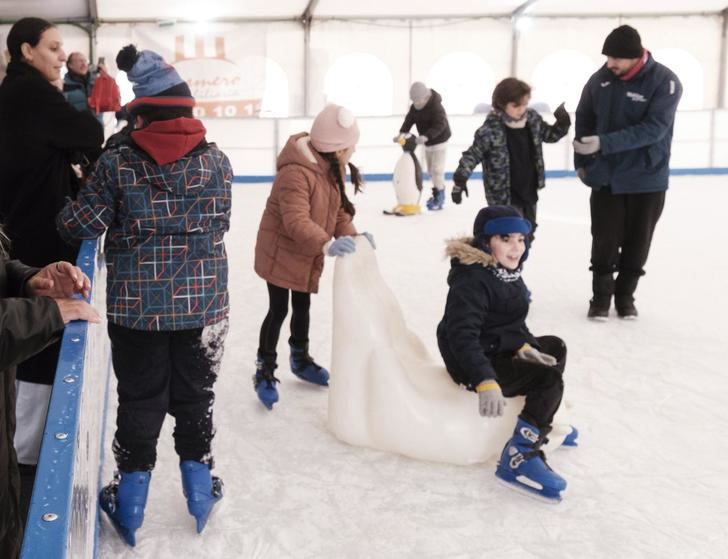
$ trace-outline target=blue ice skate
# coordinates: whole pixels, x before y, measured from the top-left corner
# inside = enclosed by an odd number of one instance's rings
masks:
[[[279,399],[276,383],[281,382],[274,375],[274,371],[276,367],[276,363],[270,363],[263,360],[259,353],[256,363],[256,371],[253,377],[254,388],[258,397],[265,407],[271,410],[273,406]]]
[[[188,511],[196,520],[196,528],[198,534],[202,532],[207,522],[214,505],[223,498],[223,484],[221,479],[211,475],[210,468],[208,464],[190,460],[180,462],[180,469],[182,478],[183,492],[187,500]]]
[[[144,518],[144,510],[146,505],[151,474],[147,471],[135,471],[133,472],[117,472],[112,482],[103,488],[99,495],[99,503],[102,510],[107,513],[114,527],[125,542],[134,547],[136,542],[135,533],[142,525]]]
[[[426,203],[428,210],[442,210],[444,205],[445,199],[445,193],[444,189],[440,190],[433,187],[432,192],[432,197],[427,200]]]
[[[564,439],[562,446],[570,447],[574,447],[578,446],[578,441],[577,441],[579,434],[578,430],[574,426],[570,426],[571,430]]]
[[[328,382],[330,377],[329,372],[315,362],[308,352],[308,344],[299,347],[289,344],[291,352],[290,357],[290,366],[293,374],[305,381],[322,386],[328,386]]]
[[[506,444],[502,452],[496,471],[496,477],[509,485],[530,495],[556,503],[561,502],[561,493],[566,487],[566,481],[553,471],[548,465],[540,448],[545,438],[545,432],[543,436],[536,428],[519,417],[513,436]]]

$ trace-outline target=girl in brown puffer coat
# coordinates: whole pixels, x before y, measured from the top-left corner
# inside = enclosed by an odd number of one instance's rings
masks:
[[[344,180],[348,163],[356,193],[360,190],[361,178],[358,169],[349,162],[359,138],[359,129],[353,114],[345,108],[332,104],[325,107],[314,120],[310,134],[300,133],[290,137],[277,159],[277,174],[260,223],[255,250],[255,272],[268,283],[269,309],[261,327],[254,382],[256,394],[269,410],[278,399],[274,370],[277,366],[277,345],[281,328],[288,311],[289,290],[292,302],[291,333],[289,340],[291,370],[298,377],[318,385],[328,386],[329,372],[316,363],[308,352],[310,294],[317,292],[325,256],[342,256],[355,250],[354,236],[358,234],[352,222],[355,211],[345,192]],[[367,238],[374,247],[373,236],[365,232]]]

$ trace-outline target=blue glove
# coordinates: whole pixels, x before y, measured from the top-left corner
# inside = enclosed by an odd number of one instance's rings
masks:
[[[376,250],[376,244],[375,242],[372,234],[368,232],[362,232],[361,235],[365,237],[368,241],[370,244],[372,248]]]
[[[341,236],[333,241],[330,245],[327,252],[329,256],[336,257],[355,252],[356,247],[354,239],[350,236]]]

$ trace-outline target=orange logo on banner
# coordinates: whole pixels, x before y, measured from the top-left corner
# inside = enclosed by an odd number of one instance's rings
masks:
[[[214,37],[215,56],[205,56],[205,38],[197,36],[194,43],[194,57],[185,56],[185,36],[175,36],[175,58],[173,64],[182,77],[188,84],[196,101],[194,112],[196,117],[210,117],[229,118],[254,116],[260,114],[262,99],[253,96],[246,92],[239,66],[225,58],[225,50],[224,37]]]

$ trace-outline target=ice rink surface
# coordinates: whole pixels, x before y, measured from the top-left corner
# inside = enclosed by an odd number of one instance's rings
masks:
[[[569,484],[561,505],[551,505],[523,496],[495,482],[495,462],[466,467],[424,462],[341,443],[327,429],[327,390],[299,382],[288,370],[287,323],[282,331],[279,354],[280,401],[270,413],[257,400],[251,382],[260,325],[268,308],[265,283],[252,272],[256,230],[271,185],[234,185],[233,226],[226,239],[230,261],[231,324],[222,371],[217,384],[215,457],[217,474],[224,478],[226,494],[201,536],[186,509],[168,420],[162,434],[144,525],[137,533],[137,548],[128,548],[103,518],[100,546],[101,558],[478,558],[723,558],[728,546],[728,365],[728,229],[726,225],[728,177],[673,177],[644,276],[636,293],[639,321],[588,322],[585,317],[590,295],[588,190],[575,179],[550,179],[541,194],[537,238],[523,275],[534,296],[528,323],[534,335],[556,334],[567,342],[566,404],[580,433],[579,448],[550,453],[549,463]],[[396,203],[389,183],[373,183],[355,199],[357,229],[374,233],[380,270],[399,300],[409,325],[437,357],[435,330],[443,309],[449,264],[443,257],[444,239],[470,231],[476,211],[485,204],[480,181],[471,180],[471,197],[456,207],[449,200],[444,211],[405,218],[382,216]],[[318,295],[312,298],[311,354],[328,367],[331,357],[333,259],[328,259]],[[113,438],[115,392],[113,388],[105,445]],[[111,452],[106,450],[105,482],[112,474]]]

